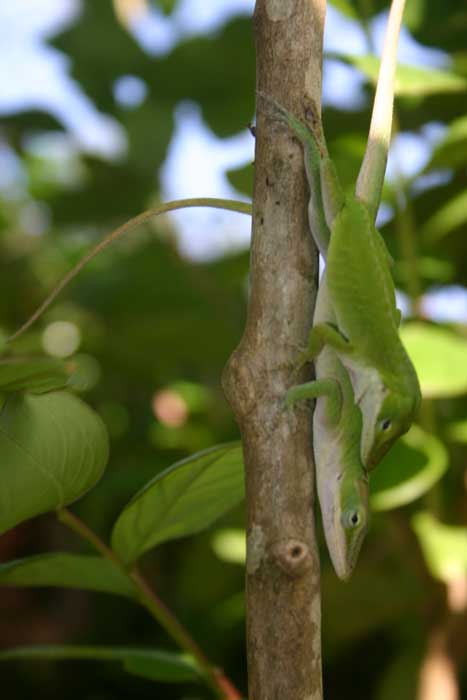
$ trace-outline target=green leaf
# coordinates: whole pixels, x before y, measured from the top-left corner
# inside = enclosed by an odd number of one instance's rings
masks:
[[[435,146],[430,164],[424,169],[427,171],[438,168],[457,168],[465,166],[467,162],[467,116],[462,116],[451,123],[443,140]]]
[[[154,4],[162,10],[166,15],[170,14],[174,10],[176,3],[177,0],[152,0],[153,4]]]
[[[155,652],[153,655],[129,656],[125,659],[124,668],[127,672],[153,681],[170,682],[180,682],[199,681],[199,675],[197,674],[195,665],[189,663],[189,659],[185,656],[160,652]]]
[[[444,446],[438,439],[422,430],[419,426],[413,425],[409,432],[401,438],[384,458],[376,470],[371,473],[370,481],[371,491],[371,508],[380,511],[393,509],[407,504],[415,500],[430,490],[446,471],[448,464],[448,455]]]
[[[332,5],[343,14],[353,19],[358,19],[358,14],[354,8],[349,0],[331,0]]]
[[[433,244],[464,225],[467,221],[467,192],[462,192],[455,195],[444,204],[438,208],[436,212],[426,220],[420,231],[421,237],[428,243]]]
[[[26,391],[38,394],[65,387],[69,378],[64,363],[58,360],[47,358],[10,358],[0,361],[0,393],[10,393],[20,391]]]
[[[463,395],[467,392],[467,339],[446,328],[425,323],[418,322],[406,324],[401,328],[401,338],[416,369],[419,377],[423,396],[427,398],[445,398]]]
[[[251,163],[248,163],[247,165],[227,171],[226,175],[232,186],[239,192],[249,197],[252,197],[253,187],[253,167]]]
[[[163,682],[186,682],[199,680],[194,663],[185,655],[150,649],[133,648],[51,645],[49,646],[35,646],[14,648],[0,652],[0,661],[21,660],[52,660],[57,661],[66,660],[116,661],[123,664],[124,670],[131,674]]]
[[[222,515],[244,499],[243,459],[241,443],[235,442],[214,447],[191,456],[167,469],[152,480],[132,499],[122,512],[114,527],[112,535],[112,547],[126,563],[133,562],[147,550],[165,541],[193,534],[207,527]]]
[[[57,392],[38,396],[14,394],[6,401],[0,416],[0,481],[2,485],[0,492],[0,534],[29,518],[66,505],[78,499],[96,483],[103,473],[108,457],[108,439],[104,424],[95,412],[73,395],[63,392]]]
[[[439,522],[430,512],[424,511],[416,514],[412,519],[412,526],[418,538],[428,567],[434,577],[446,582],[463,577],[467,574],[467,527],[449,526]]]
[[[467,80],[460,75],[447,71],[436,69],[427,69],[416,66],[399,64],[396,71],[395,95],[399,97],[424,97],[441,94],[463,92],[467,90]],[[334,57],[356,67],[376,86],[380,61],[375,55],[356,56],[345,54],[338,54]]]
[[[0,586],[24,587],[43,586],[74,588],[105,592],[130,597],[135,597],[134,589],[127,578],[109,561],[97,556],[89,556],[69,554],[60,552],[43,554],[12,561],[0,565]]]

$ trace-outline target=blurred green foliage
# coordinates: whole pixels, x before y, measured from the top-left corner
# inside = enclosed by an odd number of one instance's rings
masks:
[[[385,184],[384,199],[391,213],[382,230],[395,261],[394,275],[399,289],[410,297],[412,318],[401,331],[420,373],[424,401],[416,430],[389,455],[386,472],[376,471],[373,480],[375,515],[356,571],[349,585],[338,582],[323,551],[323,641],[326,698],[414,699],[419,669],[432,641],[459,612],[452,607],[452,589],[467,577],[465,524],[467,519],[467,325],[464,321],[439,324],[426,317],[423,293],[450,285],[467,286],[467,49],[465,38],[467,11],[464,0],[410,0],[405,21],[417,42],[449,52],[450,64],[440,72],[424,66],[400,68],[395,130],[421,135],[426,124],[439,123],[446,129],[420,173]],[[254,111],[254,48],[251,20],[236,18],[211,34],[184,38],[165,57],[147,54],[115,15],[112,2],[84,0],[82,14],[50,42],[71,60],[71,75],[96,108],[119,121],[128,139],[128,153],[114,162],[75,151],[65,163],[56,163],[52,151],[30,149],[31,138],[65,130],[48,112],[26,111],[2,119],[1,138],[16,153],[24,172],[24,185],[14,193],[0,193],[0,334],[12,332],[33,312],[53,285],[104,233],[161,199],[159,169],[166,158],[174,127],[174,109],[182,99],[198,102],[209,129],[222,138],[243,131]],[[86,269],[33,330],[15,344],[15,353],[28,357],[42,349],[42,331],[54,321],[67,320],[80,330],[81,341],[74,362],[76,387],[102,417],[111,435],[111,462],[104,478],[76,507],[81,517],[107,539],[120,510],[149,480],[191,452],[239,437],[220,387],[222,367],[241,335],[245,318],[248,253],[236,253],[208,262],[192,262],[180,256],[170,223],[156,221],[107,252]],[[209,656],[246,689],[244,641],[243,571],[236,556],[225,554],[230,542],[214,546],[212,531],[163,545],[145,555],[144,568],[160,596],[180,617]],[[0,632],[3,646],[41,643],[172,647],[165,634],[126,599],[69,590],[3,589]],[[4,687],[11,698],[30,698],[39,686],[44,697],[101,698],[154,697],[153,685],[123,674],[117,665],[76,665],[23,662],[4,666]],[[323,117],[330,150],[348,187],[354,182],[365,145],[376,59],[333,54],[333,58],[354,66],[366,76],[368,100],[359,110],[325,108]],[[45,551],[89,553],[51,517],[42,517],[5,534],[0,541],[0,554],[5,561]],[[149,88],[144,102],[132,109],[123,108],[113,97],[114,80],[129,74],[142,78]],[[389,4],[382,0],[335,0],[336,7],[363,25]],[[460,697],[467,696],[466,649],[448,639],[445,650],[455,662]],[[201,686],[163,686],[164,699],[209,697]],[[249,163],[228,175],[235,187],[251,197],[253,168]],[[241,505],[217,525],[220,531],[244,525]],[[176,2],[153,2],[170,17]],[[377,497],[392,488],[393,500],[379,505]],[[164,405],[167,392],[179,400]],[[455,633],[467,638],[466,625]],[[88,576],[96,576],[93,561]]]

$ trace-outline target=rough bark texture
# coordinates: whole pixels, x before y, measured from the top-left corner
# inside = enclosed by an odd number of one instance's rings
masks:
[[[224,374],[224,387],[241,429],[246,467],[247,513],[247,636],[249,679],[249,700],[320,700],[322,696],[321,668],[319,563],[313,516],[313,455],[310,411],[300,406],[293,412],[284,409],[284,396],[290,385],[307,377],[293,374],[299,348],[304,346],[311,323],[317,285],[318,255],[310,236],[306,211],[308,192],[304,173],[302,148],[258,98],[256,144],[253,231],[251,255],[251,291],[246,328],[240,344],[231,357]],[[258,90],[271,96],[303,119],[320,110],[322,47],[325,0],[257,0],[255,12]]]

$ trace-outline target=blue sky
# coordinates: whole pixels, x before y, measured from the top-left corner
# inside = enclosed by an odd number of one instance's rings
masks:
[[[55,146],[70,154],[73,150],[88,152],[107,159],[120,158],[126,149],[126,133],[113,118],[100,112],[70,77],[68,57],[46,44],[47,39],[75,20],[81,9],[80,0],[17,0],[13,3],[0,3],[0,35],[3,49],[0,67],[0,116],[36,107],[51,112],[67,129],[67,137],[56,135]],[[195,196],[238,197],[225,176],[226,170],[239,167],[253,160],[253,138],[245,130],[228,139],[217,139],[204,122],[198,106],[184,101],[176,110],[176,127],[166,161],[154,167],[160,170],[164,200]],[[175,12],[167,18],[153,8],[149,14],[143,14],[132,23],[133,34],[145,50],[153,54],[165,54],[184,38],[218,29],[234,16],[250,16],[253,10],[255,0],[180,0]],[[249,223],[244,217],[218,212],[192,210],[173,214],[179,231],[181,251],[197,260],[215,257],[228,249],[247,246],[249,239]],[[422,169],[428,158],[432,147],[443,133],[438,125],[430,125],[418,135],[400,134],[393,147],[388,168],[388,178],[393,177],[396,168],[406,175],[414,175]],[[358,106],[363,98],[362,81],[357,72],[335,61],[325,60],[322,102],[338,106]],[[344,40],[347,52],[358,54],[367,53],[367,40],[357,25],[328,5],[324,50],[341,50]],[[435,67],[446,67],[448,59],[442,52],[420,47],[405,29],[400,38],[399,58],[402,62]],[[131,108],[144,99],[145,85],[135,77],[123,76],[115,86],[116,99]],[[8,174],[0,176],[0,188],[10,181],[21,182],[20,166],[0,143],[0,172],[6,170]],[[384,13],[373,21],[371,29],[372,39],[379,53],[387,19]]]

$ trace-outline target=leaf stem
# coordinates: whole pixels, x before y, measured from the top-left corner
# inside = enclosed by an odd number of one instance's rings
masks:
[[[241,201],[215,198],[190,198],[188,199],[174,200],[147,210],[132,218],[108,234],[86,254],[85,254],[63,279],[57,285],[38,308],[20,328],[7,338],[5,342],[10,343],[22,335],[44,313],[59,294],[78,274],[82,269],[102,251],[126,233],[134,229],[153,218],[165,213],[181,209],[204,207],[232,211],[250,216],[252,212],[252,205]]]
[[[78,517],[66,508],[57,511],[57,518],[77,535],[92,545],[97,551],[130,579],[137,593],[140,602],[154,619],[161,625],[178,645],[194,657],[203,676],[208,684],[218,697],[224,700],[239,700],[241,695],[224,674],[222,670],[214,667],[190,634],[170,610],[160,599],[143,576],[135,566],[129,570],[110,547]]]

